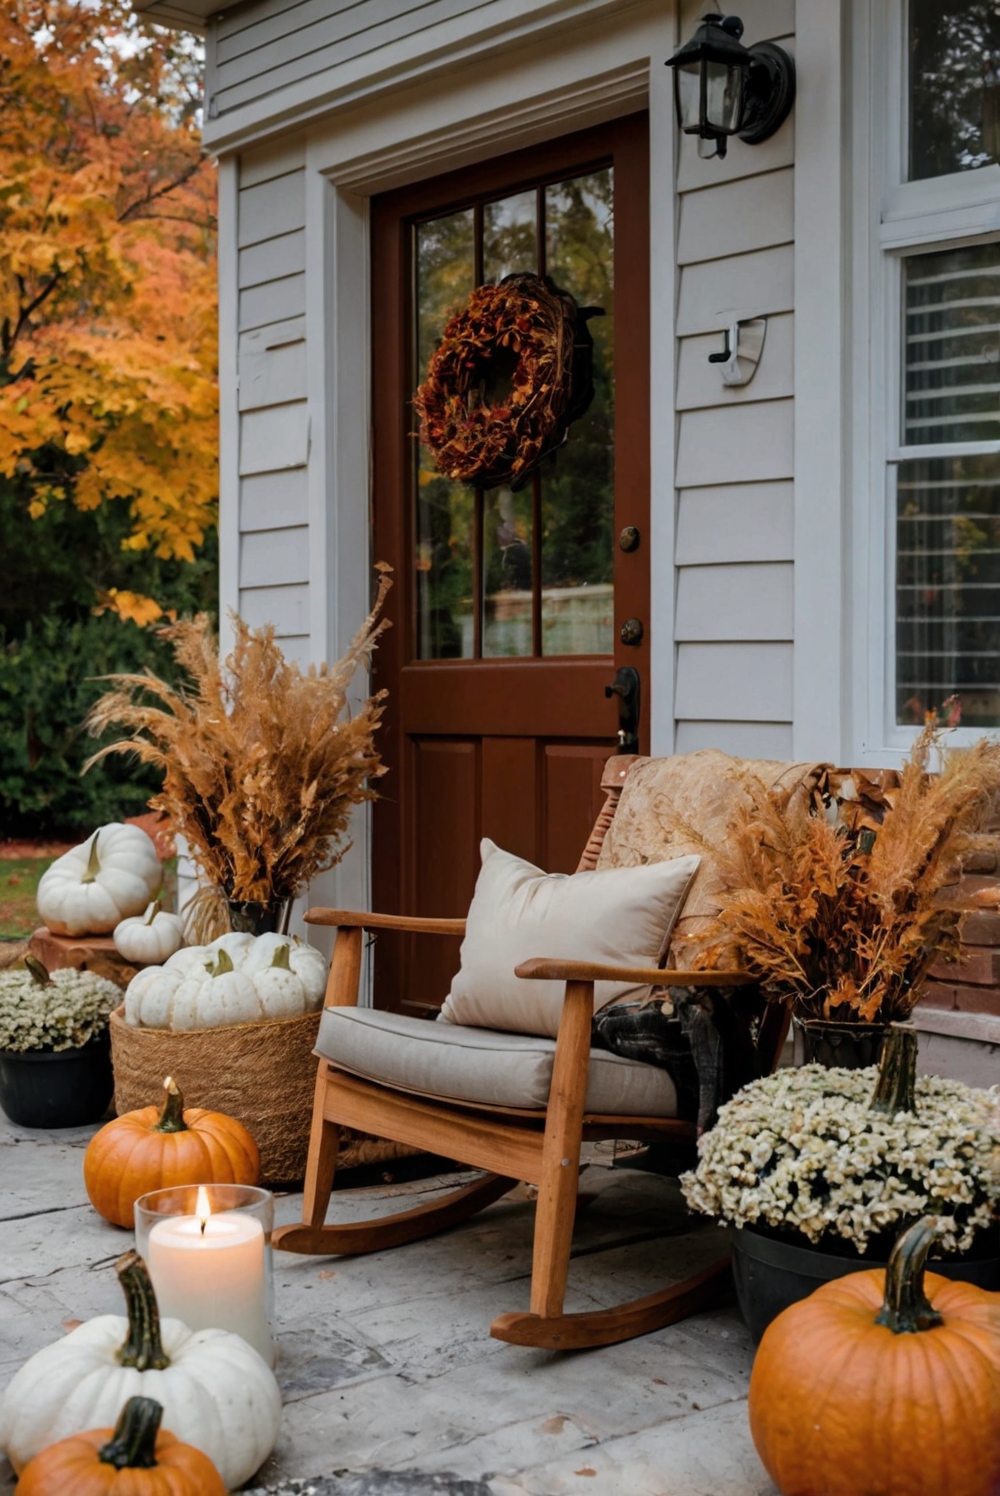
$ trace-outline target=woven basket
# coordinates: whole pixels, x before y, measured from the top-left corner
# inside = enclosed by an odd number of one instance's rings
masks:
[[[126,1025],[122,1006],[111,1014],[110,1026],[115,1085],[115,1108],[119,1115],[159,1101],[166,1076],[175,1078],[188,1105],[222,1112],[242,1122],[254,1137],[261,1154],[261,1183],[269,1185],[300,1183],[305,1173],[316,1073],[314,1051],[321,1014],[317,1013],[263,1023],[240,1024],[179,1032]],[[394,1158],[414,1150],[344,1129],[342,1133],[338,1167],[349,1167]]]

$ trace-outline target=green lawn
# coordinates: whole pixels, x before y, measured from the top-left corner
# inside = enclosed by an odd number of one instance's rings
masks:
[[[35,901],[37,885],[43,873],[55,859],[41,858],[0,859],[0,938],[28,937],[40,924]]]

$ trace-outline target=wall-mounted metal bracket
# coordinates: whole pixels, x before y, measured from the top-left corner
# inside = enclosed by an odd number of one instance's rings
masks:
[[[737,321],[724,332],[724,350],[710,355],[708,361],[719,366],[724,386],[746,386],[753,378],[761,357],[765,339],[767,319],[763,317]]]

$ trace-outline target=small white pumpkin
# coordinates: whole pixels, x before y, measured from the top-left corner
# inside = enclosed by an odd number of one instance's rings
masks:
[[[125,995],[125,1020],[133,1026],[189,1030],[294,1017],[319,1009],[325,993],[327,964],[320,952],[295,938],[273,934],[256,937],[232,932],[203,947],[188,947],[180,950],[161,967],[148,967],[132,980]]]
[[[37,896],[38,913],[49,930],[61,935],[108,934],[126,917],[140,914],[157,894],[162,882],[162,868],[153,841],[139,826],[111,822],[99,828],[87,842],[70,850],[51,864],[39,881]]]
[[[273,1448],[280,1428],[281,1396],[274,1374],[257,1352],[239,1336],[216,1328],[193,1332],[177,1319],[159,1320],[154,1293],[142,1259],[134,1251],[126,1253],[116,1265],[128,1308],[128,1318],[104,1314],[90,1320],[28,1359],[0,1397],[0,1446],[17,1472],[42,1449],[59,1440],[97,1427],[113,1426],[130,1396],[151,1397],[164,1406],[163,1422],[176,1437],[200,1449],[213,1461],[229,1490],[241,1485],[261,1466]]]
[[[184,922],[181,916],[163,911],[154,899],[148,906],[143,916],[132,916],[121,921],[114,929],[113,938],[116,949],[128,962],[145,966],[161,965],[182,947],[184,935]]]

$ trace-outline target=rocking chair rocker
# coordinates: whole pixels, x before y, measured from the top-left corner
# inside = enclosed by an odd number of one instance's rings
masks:
[[[664,1114],[676,1109],[673,1086],[665,1071],[590,1048],[595,980],[667,986],[734,986],[734,975],[622,967],[536,958],[517,967],[517,976],[566,982],[557,1041],[460,1027],[357,1008],[364,931],[392,930],[453,936],[465,934],[465,921],[315,909],[305,915],[307,923],[338,928],[317,1050],[319,1061],[301,1222],[274,1232],[274,1247],[303,1254],[361,1254],[405,1244],[456,1225],[503,1196],[520,1180],[538,1186],[529,1311],[504,1313],[491,1323],[492,1336],[519,1345],[565,1350],[613,1344],[676,1322],[719,1301],[730,1283],[728,1251],[696,1274],[649,1296],[601,1311],[563,1312],[576,1205],[581,1143],[606,1139],[694,1143],[695,1124]],[[393,1216],[348,1224],[326,1224],[341,1126],[358,1129],[486,1170],[485,1176],[435,1201]],[[609,761],[601,783],[608,794],[577,870],[593,870],[634,758],[621,756]],[[783,1044],[788,1020],[771,1007],[763,1017],[758,1045],[764,1069],[772,1069]]]

